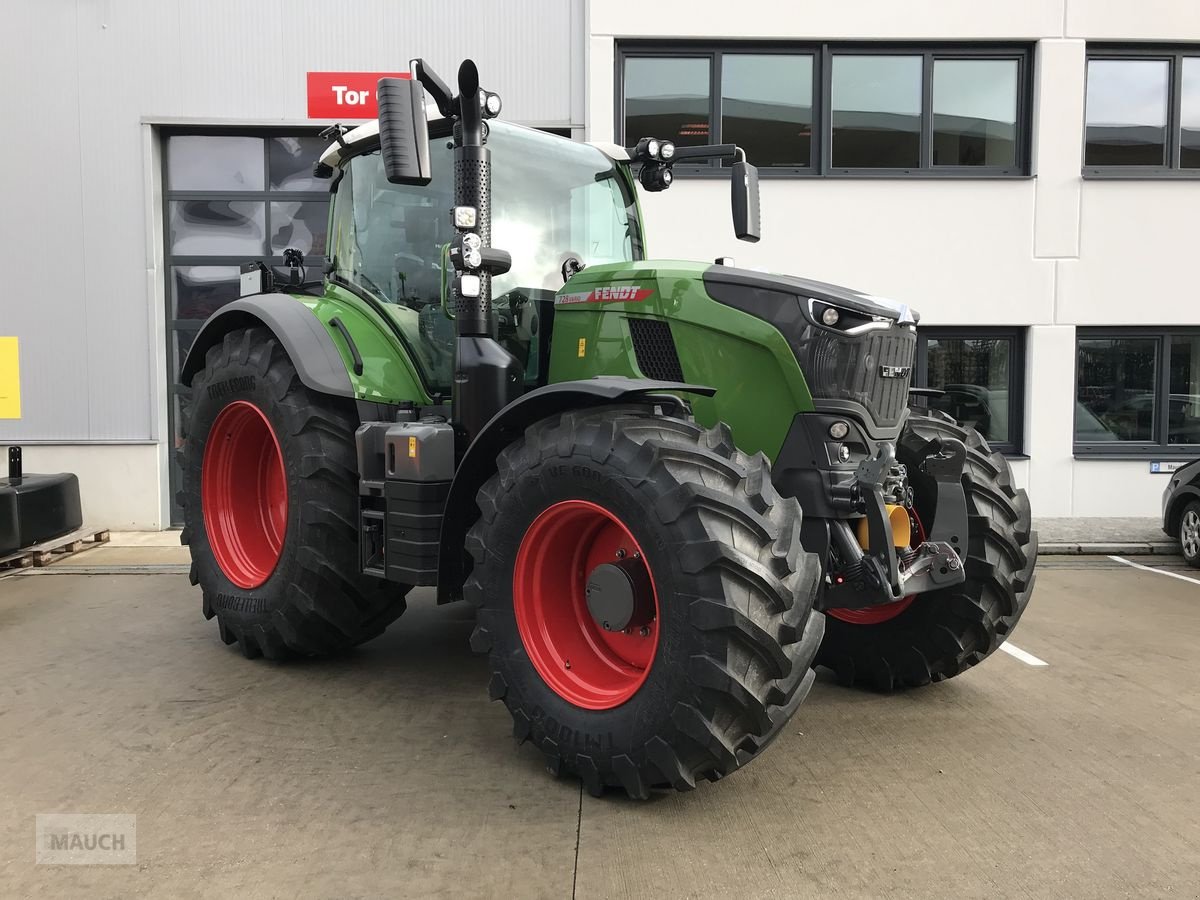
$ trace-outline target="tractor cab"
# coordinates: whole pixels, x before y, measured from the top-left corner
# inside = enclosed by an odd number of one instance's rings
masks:
[[[492,157],[491,241],[511,254],[511,268],[493,277],[489,335],[521,364],[526,388],[544,382],[554,296],[564,283],[564,269],[640,260],[644,251],[635,193],[627,171],[598,149],[528,128],[497,121],[490,124],[488,142]],[[404,333],[423,380],[433,394],[449,393],[453,379],[455,343],[448,248],[456,233],[450,212],[454,205],[454,167],[449,122],[435,120],[430,127],[429,154],[433,178],[425,185],[390,183],[381,156],[377,122],[350,131],[322,157],[322,164],[338,168],[332,188],[333,206],[329,244],[329,279],[379,300]]]

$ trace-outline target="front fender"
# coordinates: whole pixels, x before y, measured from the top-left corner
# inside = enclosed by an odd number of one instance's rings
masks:
[[[678,401],[677,394],[691,394],[711,398],[716,392],[712,388],[682,383],[618,377],[598,377],[589,379],[554,383],[529,392],[503,409],[492,418],[470,445],[457,469],[447,497],[441,532],[439,563],[439,604],[458,599],[466,573],[466,553],[464,547],[467,531],[477,518],[476,493],[497,470],[496,460],[500,452],[535,422],[562,412],[631,400],[648,400],[657,395]]]

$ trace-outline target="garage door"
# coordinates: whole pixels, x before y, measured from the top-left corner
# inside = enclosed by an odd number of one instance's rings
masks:
[[[170,388],[169,419],[174,448],[181,444],[177,376],[188,348],[205,319],[215,310],[237,298],[240,264],[257,259],[281,266],[285,248],[301,249],[310,273],[322,272],[328,216],[328,181],[312,177],[313,164],[328,142],[311,131],[195,131],[171,130],[163,132],[165,253],[167,313],[167,354]],[[172,453],[170,474],[172,522],[179,525],[183,513],[175,501],[181,476]]]

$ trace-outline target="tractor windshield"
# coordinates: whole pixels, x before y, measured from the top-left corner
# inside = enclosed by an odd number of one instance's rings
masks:
[[[634,196],[612,162],[593,147],[505,123],[492,122],[488,145],[492,152],[492,245],[512,254],[512,270],[493,279],[494,334],[526,367],[527,381],[537,377],[537,301],[550,299],[562,285],[562,262],[573,255],[587,265],[641,259],[641,237]],[[345,165],[336,186],[329,251],[332,275],[392,305],[429,387],[447,390],[452,379],[454,327],[441,308],[442,249],[454,235],[450,214],[453,203],[453,161],[449,138],[430,138],[433,181],[425,187],[394,185],[386,180],[378,150],[354,157]]]

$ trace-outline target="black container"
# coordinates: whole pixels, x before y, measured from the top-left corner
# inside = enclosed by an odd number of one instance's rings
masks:
[[[26,474],[18,478],[0,478],[0,556],[81,528],[82,516],[78,482],[75,474],[62,473],[49,475]]]

